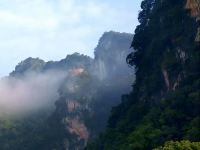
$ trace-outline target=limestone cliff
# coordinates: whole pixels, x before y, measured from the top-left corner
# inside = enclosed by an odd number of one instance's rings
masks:
[[[187,0],[187,2],[185,8],[189,10],[190,10],[191,16],[195,18],[196,18],[196,19],[199,24],[199,26],[197,30],[197,34],[195,40],[196,42],[200,42],[200,0]]]

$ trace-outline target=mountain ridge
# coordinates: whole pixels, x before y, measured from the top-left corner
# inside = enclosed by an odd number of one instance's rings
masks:
[[[132,38],[132,34],[115,32],[111,31],[103,34],[95,50],[96,53],[94,58],[82,54],[76,53],[67,56],[59,61],[50,61],[46,62],[38,58],[28,58],[18,64],[15,69],[10,75],[6,81],[11,89],[7,88],[9,95],[16,95],[22,103],[21,105],[17,105],[17,109],[13,110],[14,115],[20,113],[26,115],[20,120],[6,120],[2,121],[2,128],[0,125],[0,132],[4,130],[4,126],[9,122],[11,127],[4,131],[0,139],[0,149],[8,149],[17,150],[22,148],[31,150],[40,149],[59,149],[82,150],[90,140],[96,137],[105,129],[112,106],[117,105],[120,101],[121,95],[130,89],[133,78],[133,68],[128,67],[125,60],[127,54],[131,52],[130,46]],[[16,140],[6,138],[10,134],[18,138]],[[53,104],[55,103],[54,107],[50,107],[46,108],[49,103]],[[27,110],[33,110],[33,113],[28,113]],[[42,104],[42,107],[38,107],[38,104]],[[12,96],[10,98],[14,102],[15,102]],[[15,131],[9,130],[12,127]],[[35,128],[32,132],[30,128]],[[0,91],[1,89],[1,81],[0,83]],[[26,107],[26,111],[22,110]],[[40,120],[36,120],[39,116]],[[15,87],[13,91],[12,87]],[[50,110],[46,112],[45,110]]]

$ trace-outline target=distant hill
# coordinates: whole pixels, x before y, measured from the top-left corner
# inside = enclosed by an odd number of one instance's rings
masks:
[[[59,61],[53,61],[45,62],[38,58],[28,58],[18,64],[8,78],[19,80],[22,82],[23,88],[27,81],[35,86],[28,92],[32,93],[36,90],[45,92],[34,93],[38,96],[31,95],[37,103],[38,100],[34,98],[40,97],[40,101],[55,102],[55,108],[51,108],[50,112],[45,112],[45,106],[43,106],[41,110],[38,108],[36,113],[29,114],[21,120],[2,120],[2,126],[0,126],[0,132],[4,130],[4,128],[9,121],[10,127],[16,130],[15,132],[6,128],[6,132],[0,135],[0,149],[5,150],[25,150],[40,149],[45,150],[56,149],[60,150],[64,149],[77,150],[82,150],[86,145],[88,141],[98,136],[106,127],[108,118],[112,107],[120,103],[121,95],[131,90],[131,84],[134,79],[134,70],[126,64],[126,56],[132,51],[130,47],[133,35],[126,33],[120,33],[111,31],[103,34],[95,50],[95,57],[93,58],[77,53],[72,54]],[[51,101],[45,100],[43,95],[48,94],[53,92],[56,99]],[[11,139],[7,137],[10,133],[15,139]],[[41,89],[46,87],[46,90]],[[46,84],[49,86],[44,86]],[[41,94],[41,96],[36,94]]]

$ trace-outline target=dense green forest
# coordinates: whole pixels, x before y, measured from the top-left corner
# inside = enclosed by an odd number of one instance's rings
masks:
[[[87,56],[74,53],[59,61],[52,61],[46,62],[37,58],[29,58],[17,65],[15,69],[9,76],[2,80],[11,87],[11,95],[16,95],[20,92],[13,89],[18,89],[18,82],[23,83],[22,93],[26,93],[28,87],[32,86],[30,95],[24,99],[30,99],[30,103],[24,104],[26,101],[21,102],[22,106],[12,112],[3,114],[5,108],[0,105],[0,150],[81,150],[85,148],[85,150],[200,150],[200,0],[143,0],[141,3],[141,10],[138,17],[139,24],[136,29],[133,40],[131,34],[112,32],[104,33],[99,42],[95,50],[94,59]],[[48,98],[47,102],[41,103],[42,107],[30,107],[34,100],[38,103],[42,102]],[[50,100],[55,93],[55,98],[51,101],[52,105],[48,105]],[[132,41],[133,50],[128,48]],[[132,83],[132,89],[128,86]],[[125,92],[129,94],[121,95]],[[38,98],[36,95],[42,95]]]
[[[196,142],[200,141],[200,42],[199,38],[200,0],[143,0],[141,4],[142,9],[139,15],[138,19],[140,23],[136,28],[132,46],[137,51],[128,55],[127,60],[128,64],[136,67],[136,80],[133,86],[132,93],[122,96],[122,101],[120,105],[113,108],[111,117],[110,117],[107,129],[96,141],[90,143],[86,149],[91,150],[149,150],[161,146],[168,141],[183,141],[178,143],[169,142],[165,144],[165,148],[160,147],[159,149],[173,150],[174,149],[200,149],[199,143],[193,145],[189,142]],[[181,140],[190,140],[186,142]],[[180,144],[180,147],[175,146]],[[184,147],[185,144],[189,146]]]

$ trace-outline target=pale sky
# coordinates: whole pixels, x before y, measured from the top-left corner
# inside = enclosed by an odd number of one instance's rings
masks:
[[[137,18],[140,7],[139,8],[141,0],[0,0],[0,77],[7,75],[11,72],[18,63],[28,57],[38,57],[46,61],[51,60],[58,60],[66,57],[67,54],[71,54],[77,52],[92,56],[99,39],[104,32],[112,30],[122,32],[134,33],[134,29],[138,23]]]

